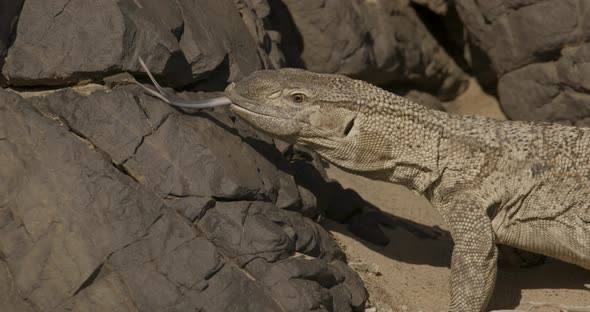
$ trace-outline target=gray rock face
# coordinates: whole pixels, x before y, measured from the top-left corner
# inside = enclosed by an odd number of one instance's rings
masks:
[[[179,87],[203,78],[216,70],[223,81],[234,81],[253,71],[262,67],[257,45],[246,29],[242,20],[232,0],[209,1],[199,0],[185,0],[172,3],[150,0],[141,2],[132,0],[116,1],[59,0],[53,1],[32,0],[25,2],[20,15],[19,25],[14,44],[10,49],[2,72],[10,84],[18,86],[43,85],[60,85],[87,80],[95,80],[115,72],[124,71],[139,72],[138,56],[142,56],[156,75],[161,76],[163,82]]]
[[[22,7],[24,0],[0,0],[0,68],[2,68],[11,37],[13,34],[20,11]]]
[[[500,79],[498,88],[500,100],[507,115],[514,119],[527,120],[547,120],[580,126],[590,126],[590,44],[586,43],[576,47],[564,47],[561,51],[561,56],[557,61],[531,64],[506,74]]]
[[[379,85],[406,83],[418,85],[443,97],[452,97],[462,92],[466,85],[464,73],[445,52],[427,30],[407,1],[372,1],[368,2],[348,1],[310,1],[289,0],[283,1],[301,37],[301,45],[294,44],[289,47],[301,50],[298,56],[305,67],[312,71],[343,74],[363,79]],[[284,23],[285,18],[278,19],[277,23]],[[298,61],[290,59],[292,63]]]
[[[457,0],[455,5],[469,33],[471,43],[486,55],[499,78],[498,91],[502,107],[508,116],[513,119],[554,121],[585,126],[590,125],[588,110],[590,100],[585,82],[590,75],[590,67],[585,65],[590,58],[586,41],[590,38],[590,2],[570,0],[528,1],[513,1],[503,0],[491,1]]]
[[[6,91],[0,91],[0,217],[0,288],[0,307],[11,307],[13,311],[41,311],[64,310],[89,311],[176,311],[197,310],[220,311],[358,311],[363,309],[367,294],[358,275],[344,263],[344,254],[324,229],[298,212],[277,208],[278,204],[296,210],[301,209],[298,187],[288,173],[280,173],[271,160],[273,156],[244,143],[254,138],[240,136],[233,128],[233,122],[222,113],[183,115],[158,100],[146,96],[135,86],[125,86],[84,96],[70,89],[26,100]]]

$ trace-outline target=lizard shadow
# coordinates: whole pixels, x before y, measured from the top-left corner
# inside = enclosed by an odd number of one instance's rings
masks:
[[[328,219],[331,211],[346,210],[345,205],[360,201],[347,217],[336,221],[324,222],[322,224],[326,230],[344,235],[362,244],[371,250],[395,261],[419,265],[428,265],[436,267],[449,267],[453,245],[450,233],[442,229],[418,223],[382,210],[353,191],[343,189],[338,182],[329,180],[309,159],[293,160],[292,150],[290,157],[278,150],[271,140],[262,139],[254,133],[249,133],[248,125],[237,125],[228,119],[224,120],[215,114],[205,113],[194,114],[209,119],[228,131],[241,137],[243,141],[276,165],[278,170],[294,175],[296,182],[311,191],[317,197],[319,209],[327,212]],[[500,266],[495,288],[488,309],[513,309],[521,303],[523,289],[584,289],[584,283],[590,282],[590,272],[576,266],[555,260],[550,260],[545,264],[527,268],[521,268],[514,266]],[[358,230],[358,226],[370,229],[369,235]],[[359,222],[358,216],[364,216]],[[357,228],[352,226],[356,222]]]
[[[450,267],[453,243],[449,232],[436,227],[427,226],[392,214],[381,210],[369,202],[363,199],[364,203],[375,221],[365,223],[372,228],[370,232],[376,232],[376,227],[386,236],[389,242],[385,244],[376,244],[367,240],[351,231],[351,218],[342,223],[330,222],[324,225],[327,230],[340,233],[361,243],[366,247],[391,259],[396,261],[420,265],[428,265],[438,267]],[[586,291],[584,284],[590,282],[590,271],[574,265],[549,258],[543,264],[523,267],[508,258],[505,248],[500,248],[499,266],[495,289],[487,309],[513,309],[523,302],[523,291],[538,289],[550,290],[565,289]],[[554,297],[553,300],[536,299],[532,301],[547,301],[560,302],[559,297]],[[538,298],[538,294],[532,297]],[[569,304],[575,304],[575,300]]]

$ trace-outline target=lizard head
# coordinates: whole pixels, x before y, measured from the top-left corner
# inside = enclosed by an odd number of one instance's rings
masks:
[[[264,70],[256,72],[242,80],[227,87],[225,94],[233,103],[230,107],[235,113],[256,128],[272,136],[291,143],[323,145],[322,141],[335,143],[345,140],[355,132],[355,120],[358,116],[358,104],[354,101],[355,97],[346,95],[354,90],[345,89],[346,81],[353,82],[356,81],[339,75],[318,74],[298,69],[283,69],[279,70]]]

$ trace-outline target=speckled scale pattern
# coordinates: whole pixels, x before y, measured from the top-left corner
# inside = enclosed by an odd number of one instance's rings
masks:
[[[495,284],[497,251],[495,243],[499,243],[550,256],[590,269],[590,128],[579,128],[554,124],[495,120],[474,116],[462,116],[431,110],[364,82],[336,75],[317,74],[299,70],[282,70],[263,73],[255,80],[242,85],[247,91],[250,84],[273,86],[268,89],[256,87],[256,96],[249,95],[249,100],[259,102],[266,113],[288,111],[290,117],[301,122],[301,130],[281,139],[311,147],[331,163],[348,171],[371,178],[402,184],[419,194],[424,194],[439,211],[448,225],[455,244],[452,257],[450,289],[451,297],[450,311],[484,311]],[[298,107],[263,96],[279,89],[299,90],[310,95],[307,103]],[[303,111],[320,111],[322,121],[310,127]],[[243,116],[254,126],[273,134],[256,116]],[[347,135],[342,135],[343,124],[350,120],[354,116],[354,129]]]

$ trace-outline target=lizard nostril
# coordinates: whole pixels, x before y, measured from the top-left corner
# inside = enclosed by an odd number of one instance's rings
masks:
[[[348,123],[345,129],[344,130],[344,136],[348,136],[350,132],[354,126],[355,120],[357,118],[352,118]]]

